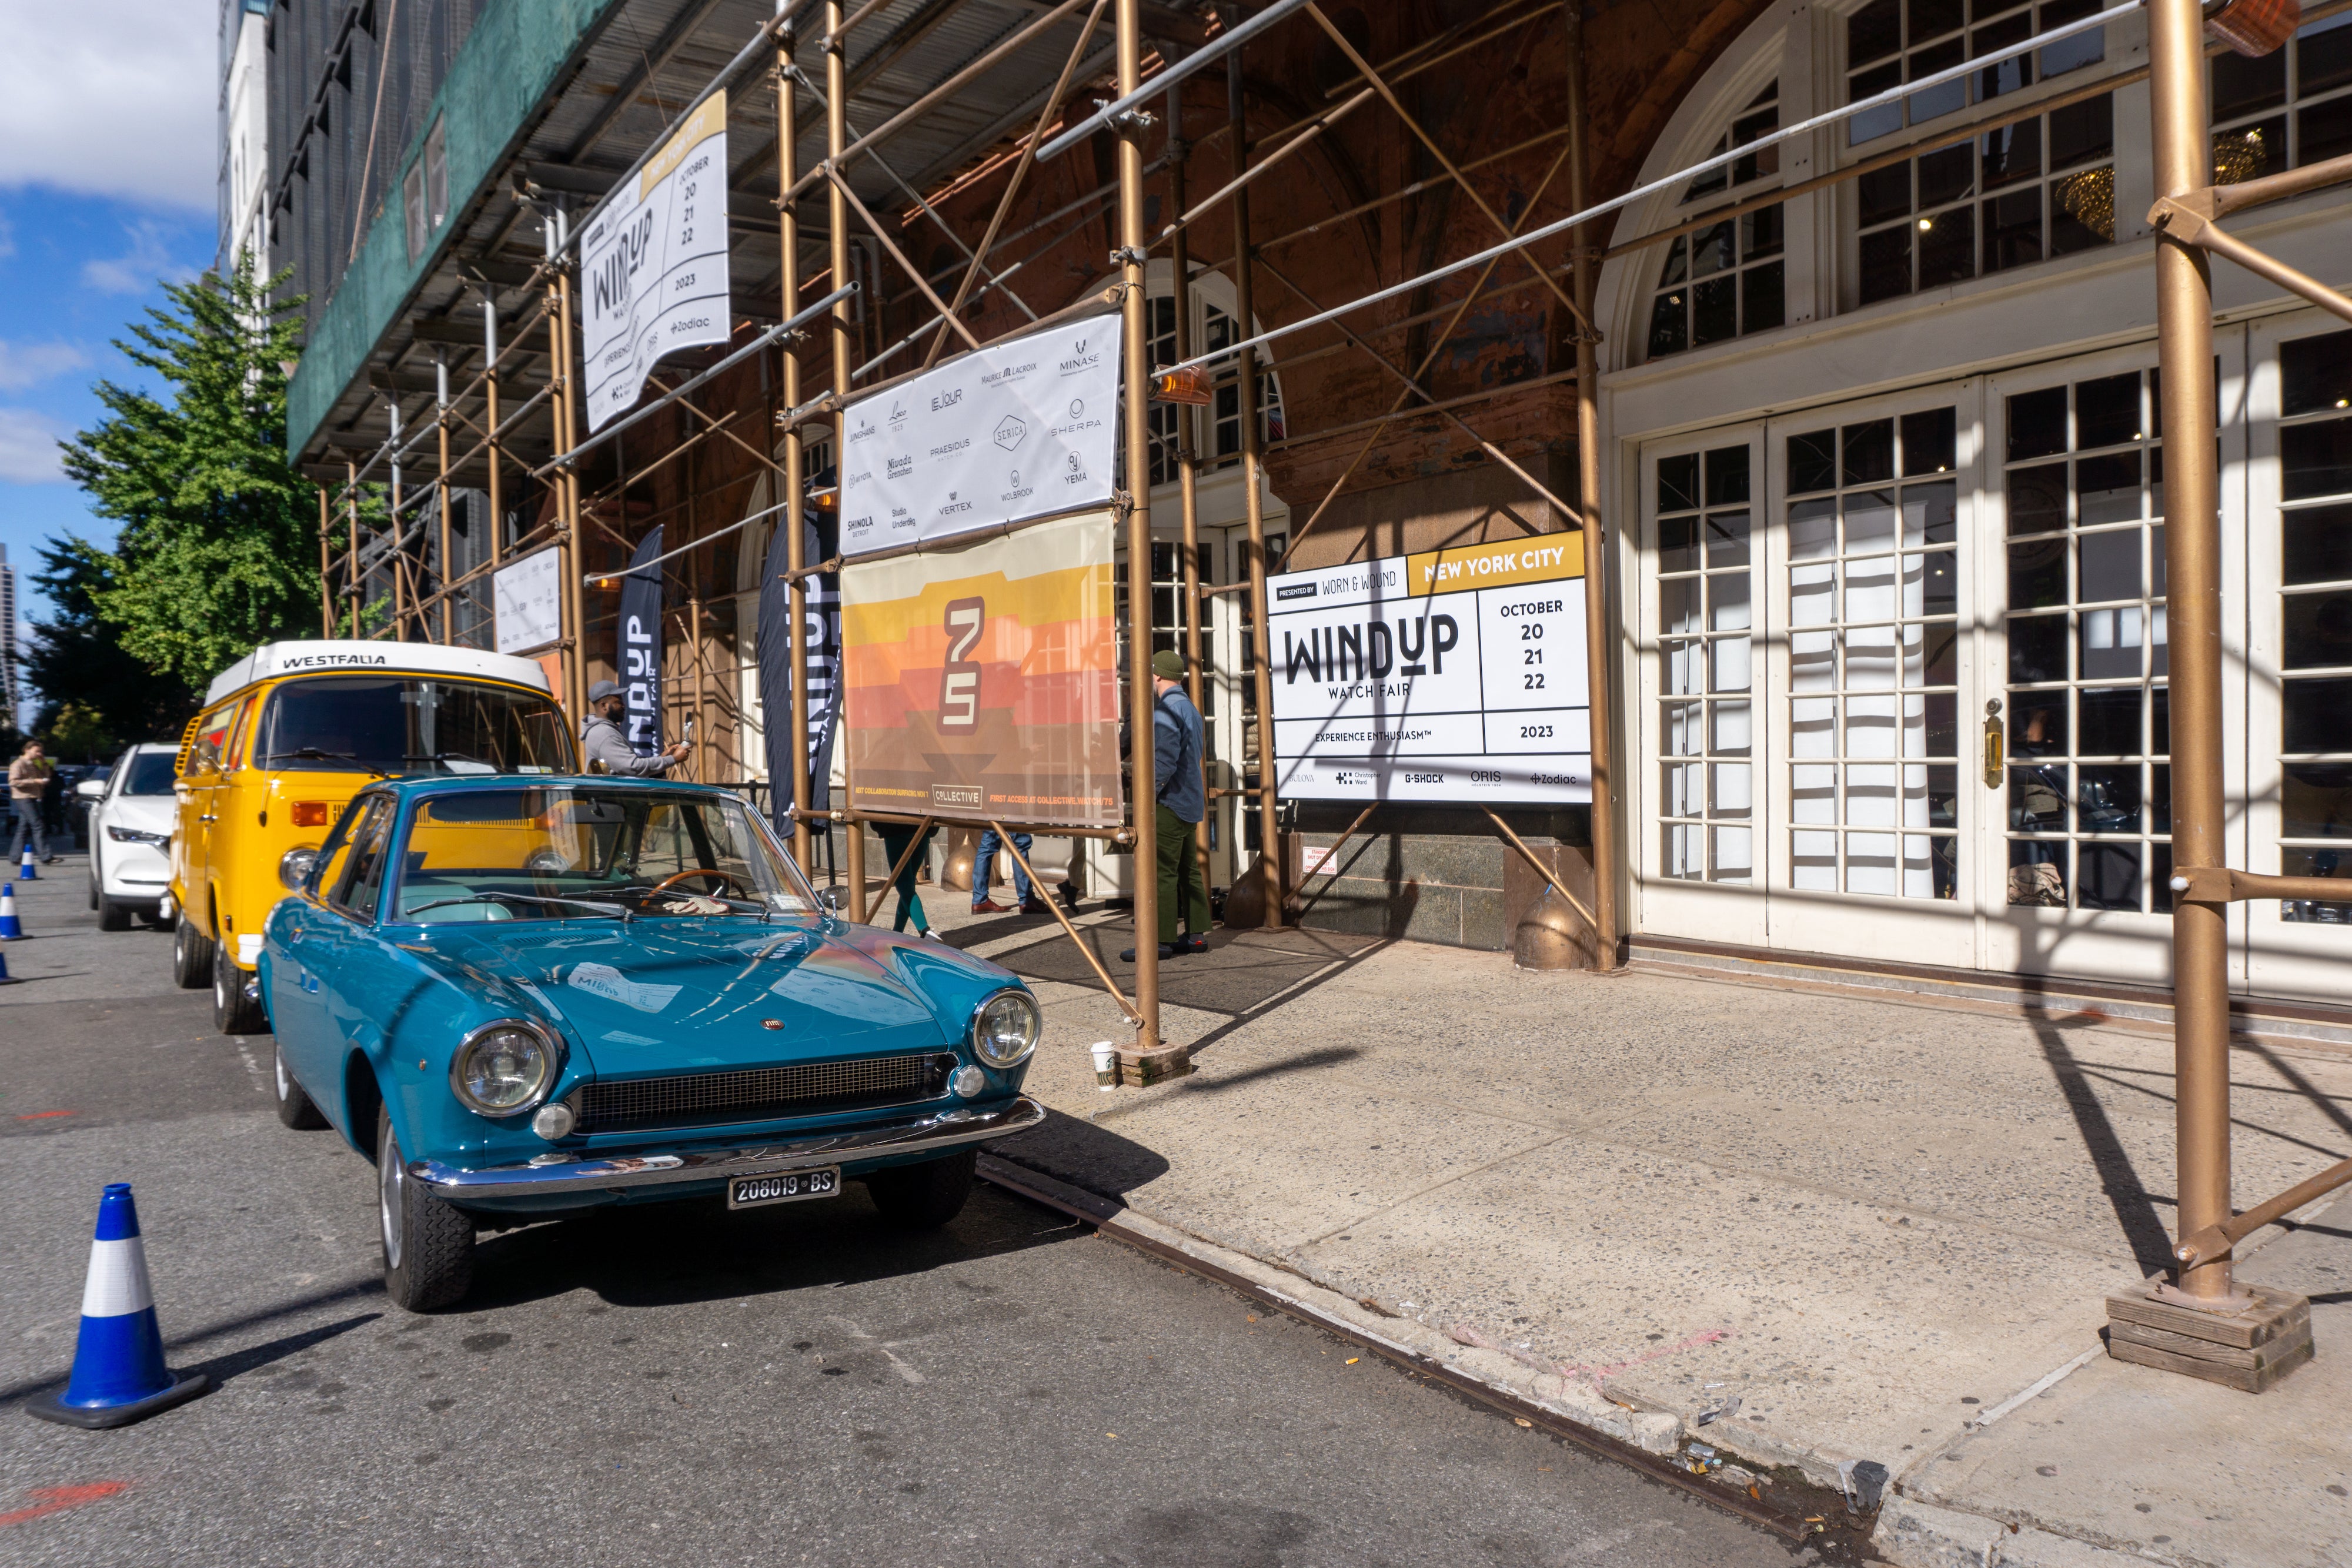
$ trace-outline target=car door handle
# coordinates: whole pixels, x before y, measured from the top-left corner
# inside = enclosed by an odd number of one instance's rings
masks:
[[[216,821],[215,815],[208,814],[201,816],[197,821],[207,823]]]

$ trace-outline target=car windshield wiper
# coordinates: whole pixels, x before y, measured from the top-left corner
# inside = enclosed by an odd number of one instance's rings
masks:
[[[485,893],[433,901],[404,911],[404,916],[442,907],[492,902],[516,901],[541,904],[575,907],[627,923],[635,917],[625,906],[562,897],[517,893]]]
[[[359,764],[360,768],[380,778],[390,777],[385,771],[369,763],[361,762],[356,754],[349,752],[331,752],[313,746],[307,745],[289,750],[273,752],[265,758],[265,762],[272,762],[283,758],[330,760],[349,760]]]

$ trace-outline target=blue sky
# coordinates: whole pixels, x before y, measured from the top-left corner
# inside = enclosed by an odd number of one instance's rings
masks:
[[[90,516],[83,495],[58,474],[54,442],[100,417],[90,384],[102,378],[141,384],[112,342],[160,298],[159,279],[185,279],[210,263],[215,250],[215,171],[218,82],[216,5],[206,0],[0,0],[0,541],[18,573],[21,617],[39,618],[47,609],[26,582],[40,539],[68,531],[110,539],[112,527]]]

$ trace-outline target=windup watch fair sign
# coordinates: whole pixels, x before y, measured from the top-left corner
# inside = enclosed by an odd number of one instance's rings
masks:
[[[1591,778],[1582,534],[1565,533],[1403,556],[1269,578],[1269,635],[1279,793],[1300,799],[1512,803],[1589,803]]]
[[[591,215],[582,237],[581,284],[586,312],[583,348],[589,426],[594,431],[635,404],[656,361],[681,349],[728,341],[731,335],[727,212],[727,95],[721,90],[705,100],[665,146]]]

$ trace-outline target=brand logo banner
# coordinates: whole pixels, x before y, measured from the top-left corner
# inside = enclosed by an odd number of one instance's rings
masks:
[[[1121,823],[1113,522],[1108,510],[1044,523],[957,550],[849,564],[841,576],[848,802],[852,809],[971,821],[1115,828]]]
[[[1397,557],[1268,579],[1277,785],[1283,794],[1303,799],[1475,803],[1589,803],[1591,770],[1581,533],[1565,533]]]
[[[660,152],[591,214],[581,239],[580,286],[586,308],[583,351],[589,426],[593,432],[635,404],[656,361],[684,348],[730,340],[727,183],[727,96],[722,90],[703,102]]]
[[[842,496],[842,546],[845,557],[939,540],[1006,523],[1107,504],[1111,499],[1120,371],[1120,318],[1101,313],[979,350],[849,406]]]
[[[662,525],[656,525],[635,551],[628,571],[621,578],[615,661],[626,706],[622,728],[633,749],[642,756],[662,749],[662,654],[663,576],[660,567],[648,565],[664,552]]]

